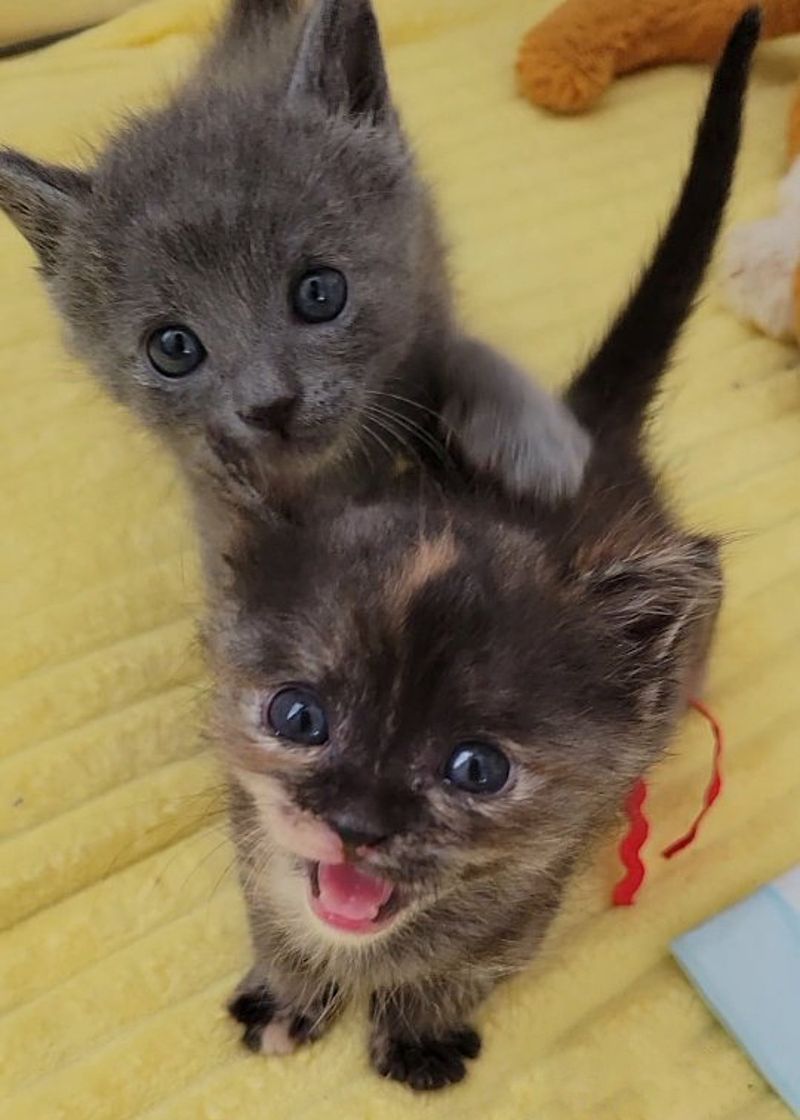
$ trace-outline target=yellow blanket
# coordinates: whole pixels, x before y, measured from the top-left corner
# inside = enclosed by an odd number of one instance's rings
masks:
[[[242,1052],[222,1004],[248,961],[247,937],[211,757],[202,735],[204,677],[193,635],[199,593],[186,510],[171,464],[65,359],[26,247],[8,222],[0,221],[0,516],[4,541],[0,556],[0,1113],[8,1120],[166,1120],[454,1117],[479,1120],[767,1120],[788,1114],[700,1003],[667,954],[670,939],[793,864],[800,854],[800,651],[800,390],[796,352],[751,334],[720,307],[713,290],[699,311],[668,384],[653,446],[691,523],[732,535],[727,557],[728,595],[707,696],[729,734],[728,785],[694,848],[669,864],[658,859],[659,846],[682,832],[699,804],[709,771],[708,731],[692,715],[654,781],[651,879],[635,910],[612,912],[607,903],[618,865],[610,845],[578,884],[547,952],[525,975],[496,993],[479,1017],[486,1053],[464,1086],[427,1100],[377,1079],[366,1066],[364,1019],[355,1013],[320,1044],[289,1059],[260,1059]],[[598,332],[630,281],[675,193],[708,74],[701,68],[664,69],[619,83],[599,110],[576,121],[547,118],[514,97],[512,63],[519,34],[549,3],[532,0],[384,0],[379,4],[397,95],[442,203],[465,309],[474,326],[559,382]],[[80,158],[123,109],[157,98],[191,56],[217,5],[211,0],[158,0],[39,55],[0,64],[0,139],[45,156]],[[753,216],[768,208],[781,167],[783,120],[800,48],[788,40],[760,50],[733,216]]]
[[[0,45],[29,42],[38,38],[94,25],[133,6],[136,0],[59,0],[55,3],[43,0],[3,0],[0,16]]]

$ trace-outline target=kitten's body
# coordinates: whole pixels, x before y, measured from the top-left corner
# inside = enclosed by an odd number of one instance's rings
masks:
[[[46,286],[63,318],[73,347],[113,395],[167,442],[190,481],[208,557],[219,551],[234,508],[302,511],[311,492],[349,493],[392,473],[397,452],[465,457],[473,469],[551,498],[578,488],[590,443],[570,412],[493,351],[465,334],[456,320],[436,216],[390,98],[377,28],[368,0],[318,0],[307,15],[291,0],[236,0],[201,65],[164,108],[130,119],[85,173],[41,164],[13,152],[0,152],[0,204],[37,249]],[[346,303],[331,320],[308,322],[297,316],[297,284],[318,269],[334,269],[346,280]],[[150,346],[155,333],[172,326],[194,334],[206,356],[189,374],[166,375],[154,366]]]
[[[595,441],[584,484],[574,499],[554,508],[480,490],[444,491],[425,473],[398,479],[377,499],[338,510],[312,505],[302,524],[244,518],[230,561],[232,585],[219,587],[206,636],[218,680],[217,731],[231,781],[233,826],[251,921],[256,963],[231,1007],[253,1049],[283,1052],[323,1031],[349,996],[371,994],[372,1059],[379,1072],[423,1089],[458,1081],[481,1044],[468,1021],[493,984],[527,964],[558,908],[565,882],[596,836],[609,826],[632,783],[659,758],[702,671],[722,591],[717,542],[682,531],[667,508],[641,451],[643,423],[679,329],[690,309],[719,227],[738,145],[741,102],[758,21],[752,12],[738,26],[717,72],[681,199],[653,261],[624,310],[566,398]]]

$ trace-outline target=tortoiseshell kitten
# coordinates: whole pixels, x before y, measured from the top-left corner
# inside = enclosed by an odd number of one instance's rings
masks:
[[[570,411],[488,346],[464,333],[455,316],[437,219],[391,100],[378,30],[369,0],[315,0],[307,16],[294,0],[236,0],[199,67],[165,107],[132,119],[105,147],[92,169],[81,171],[37,162],[15,151],[0,151],[0,204],[38,252],[41,272],[74,347],[109,391],[166,440],[189,478],[206,536],[230,523],[216,501],[223,495],[238,506],[302,509],[311,489],[353,493],[392,470],[396,454],[415,436],[415,454],[447,457],[447,436],[453,453],[512,488],[554,498],[578,489],[590,442]]]
[[[566,401],[595,441],[584,484],[576,497],[557,508],[480,492],[441,490],[430,476],[395,483],[378,502],[312,505],[303,524],[245,518],[230,557],[231,586],[219,589],[205,635],[217,679],[216,729],[231,787],[233,828],[250,916],[255,963],[230,1007],[252,1049],[282,1053],[323,1033],[348,997],[371,997],[371,1058],[378,1072],[423,1090],[459,1081],[481,1046],[471,1016],[494,984],[528,964],[558,908],[566,880],[595,838],[610,826],[630,786],[661,754],[703,671],[723,587],[716,540],[684,531],[669,512],[643,454],[643,425],[674,343],[694,300],[718,231],[738,150],[742,102],[759,20],[754,10],[738,23],[715,75],[680,199],[650,265],[602,344],[573,382]]]

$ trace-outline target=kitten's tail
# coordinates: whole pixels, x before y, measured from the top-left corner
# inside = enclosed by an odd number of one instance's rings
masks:
[[[690,165],[677,203],[650,262],[629,299],[592,357],[575,377],[565,399],[584,426],[594,435],[613,433],[636,439],[683,325],[690,312],[715,244],[731,185],[740,140],[743,105],[751,57],[758,39],[761,21],[759,9],[751,7],[738,21],[719,61],[697,131]]]

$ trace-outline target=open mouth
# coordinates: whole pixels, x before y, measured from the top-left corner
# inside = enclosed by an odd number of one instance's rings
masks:
[[[389,881],[360,869],[351,864],[310,863],[308,867],[311,907],[315,915],[324,923],[338,930],[361,935],[373,934],[386,929],[392,923],[402,907],[397,888]]]

